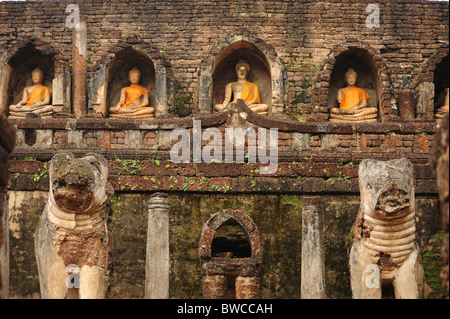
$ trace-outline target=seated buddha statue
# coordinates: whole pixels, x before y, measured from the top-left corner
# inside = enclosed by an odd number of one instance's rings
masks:
[[[225,90],[225,98],[222,104],[218,104],[214,105],[214,110],[218,112],[222,111],[230,102],[233,95],[234,100],[230,103],[236,103],[238,99],[242,99],[251,110],[261,115],[267,115],[269,107],[265,104],[260,104],[260,95],[258,85],[247,81],[247,77],[250,71],[250,67],[248,63],[241,59],[236,65],[235,70],[238,80],[227,84]]]
[[[378,111],[376,107],[368,107],[369,103],[369,96],[365,90],[356,86],[357,72],[350,67],[345,74],[345,82],[347,83],[347,87],[338,90],[337,99],[339,103],[339,108],[336,107],[331,109],[330,116],[330,122],[377,122],[377,117]]]
[[[436,111],[435,118],[438,124],[439,123],[440,123],[442,119],[445,115],[449,113],[449,88],[446,88],[445,90],[446,94],[445,96],[444,105]]]
[[[31,75],[33,84],[32,86],[27,86],[23,91],[23,96],[21,101],[14,105],[9,105],[9,118],[25,118],[27,113],[34,113],[38,114],[43,118],[47,117],[51,117],[53,113],[53,106],[50,104],[52,89],[42,85],[44,75],[41,69],[37,68],[32,71]]]
[[[149,107],[149,90],[139,85],[139,83],[141,76],[141,72],[136,68],[132,68],[129,72],[129,79],[131,86],[121,89],[120,99],[116,106],[109,109],[110,115],[111,118],[134,119],[149,119],[155,117],[155,107]]]

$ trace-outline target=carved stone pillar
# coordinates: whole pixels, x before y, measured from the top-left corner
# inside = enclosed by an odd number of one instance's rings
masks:
[[[169,204],[166,193],[154,193],[149,201],[148,231],[147,236],[146,263],[145,292],[145,298],[152,299],[165,299],[169,298]]]
[[[435,87],[434,83],[428,82],[424,82],[419,84],[415,95],[416,103],[416,112],[418,120],[427,121],[434,121],[434,107]]]
[[[305,197],[302,213],[302,232],[301,287],[301,299],[322,299],[326,298],[325,289],[324,255],[322,236],[322,220],[323,216],[320,210],[320,197]]]

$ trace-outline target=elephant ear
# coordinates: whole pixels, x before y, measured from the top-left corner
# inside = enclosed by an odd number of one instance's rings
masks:
[[[85,160],[86,160],[95,166],[98,167],[100,166],[107,167],[107,161],[104,156],[100,155],[102,154],[92,153],[87,153],[80,159]]]
[[[50,163],[56,165],[64,161],[70,160],[75,158],[74,154],[70,152],[57,152],[53,157]]]
[[[91,165],[92,165],[98,169],[101,175],[102,180],[106,181],[107,180],[108,172],[108,165],[107,161],[103,155],[95,153],[87,153],[80,159],[88,161]]]

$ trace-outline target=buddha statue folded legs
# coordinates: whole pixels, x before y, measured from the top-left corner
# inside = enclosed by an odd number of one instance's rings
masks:
[[[25,118],[28,113],[32,113],[39,114],[41,118],[50,117],[53,115],[53,106],[50,104],[52,89],[49,88],[41,84],[44,76],[42,71],[38,68],[32,71],[32,77],[33,85],[25,88],[23,92],[22,100],[16,104],[9,106],[9,118]]]
[[[222,104],[218,104],[214,105],[214,109],[217,113],[221,111],[230,103],[236,103],[238,99],[242,99],[251,110],[261,115],[268,115],[268,111],[269,107],[267,104],[260,104],[260,94],[258,85],[254,83],[247,81],[247,77],[250,69],[249,64],[243,60],[240,60],[236,65],[235,69],[238,81],[227,84],[225,90],[225,98]],[[232,95],[234,97],[233,101],[231,102]]]
[[[340,107],[332,108],[330,112],[330,122],[336,122],[340,123],[349,122],[377,122],[378,110],[376,107],[368,107],[369,103],[369,96],[364,89],[356,87],[356,83],[357,73],[351,68],[347,70],[345,77],[345,81],[349,85],[345,88],[338,90],[338,95],[337,97]]]
[[[355,113],[347,112],[346,114],[342,109],[336,108],[332,108],[330,115],[330,122],[343,122],[341,123],[348,122],[377,122],[378,112],[377,108],[370,107],[366,107],[366,108],[355,110],[354,109]]]
[[[109,109],[110,115],[111,118],[128,119],[149,119],[155,117],[155,107],[149,107],[149,97],[148,99],[149,90],[143,87],[138,84],[141,76],[140,71],[136,68],[134,68],[129,71],[129,78],[131,85],[121,90],[120,100],[116,106]]]

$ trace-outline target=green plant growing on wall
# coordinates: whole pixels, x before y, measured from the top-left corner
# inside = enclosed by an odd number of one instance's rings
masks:
[[[419,73],[421,70],[421,68],[420,64],[415,64],[413,69],[414,69],[415,72]]]
[[[43,172],[36,173],[34,174],[34,178],[33,178],[35,182],[37,182],[41,179],[39,178],[46,177],[47,177],[47,171],[43,171]]]
[[[442,249],[445,231],[441,230],[443,231],[439,231],[432,236],[428,242],[427,249],[422,255],[423,265],[425,272],[426,282],[432,290],[432,292],[428,298],[431,299],[441,299],[443,296],[443,292],[442,281],[440,275],[442,268],[446,265],[442,261],[441,253]]]
[[[94,62],[92,61],[90,57],[89,57],[87,61],[86,62],[87,67],[91,67],[94,66]]]
[[[126,172],[129,174],[134,175],[138,173],[138,172],[142,170],[142,167],[140,161],[135,159],[136,160],[123,160],[116,157],[115,160],[118,164],[120,168],[118,172],[115,172],[119,175],[123,174],[122,173],[122,172]]]
[[[154,159],[150,159],[150,161],[154,163],[155,165],[159,166],[161,165],[160,160],[162,159],[158,157]],[[170,165],[166,165],[166,169],[168,166]]]
[[[301,72],[303,78],[299,84],[294,80],[289,80],[289,85],[293,88],[294,94],[293,98],[291,100],[291,104],[293,107],[293,114],[292,119],[303,122],[307,120],[307,116],[303,114],[302,104],[311,104],[311,89],[315,83],[314,78],[316,74],[322,67],[322,63],[314,63],[313,57],[312,53],[302,55],[291,51],[287,52],[290,63],[289,66],[294,72]]]
[[[34,174],[34,178],[33,178],[35,182],[38,182],[42,177],[46,177],[48,176],[47,171],[47,163],[45,163],[44,166],[44,171],[43,169],[42,173],[40,169],[38,169],[38,173],[36,173]]]
[[[210,189],[213,191],[226,193],[233,188],[227,183],[225,182],[221,185],[211,185]]]

